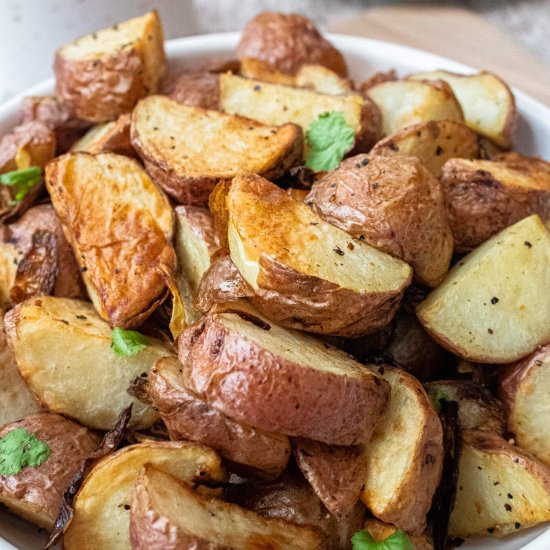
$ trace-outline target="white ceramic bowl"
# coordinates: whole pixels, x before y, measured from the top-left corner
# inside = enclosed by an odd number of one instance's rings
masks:
[[[442,57],[418,50],[381,41],[331,34],[330,38],[346,57],[352,77],[359,80],[379,70],[397,69],[400,74],[439,69],[468,73],[475,69]],[[515,142],[515,150],[530,155],[537,155],[550,160],[550,109],[518,90],[514,90],[520,117]],[[238,33],[222,33],[178,39],[167,42],[166,47],[171,64],[185,59],[196,60],[217,55],[231,54],[240,38]],[[538,550],[550,550],[550,526],[542,525],[502,539],[486,538],[470,541],[461,545],[461,550]],[[0,515],[0,550],[12,550],[16,548],[32,550],[41,548],[46,536],[32,526],[3,511]],[[12,99],[0,107],[0,136],[16,124],[21,96]],[[51,93],[53,89],[53,78],[26,91],[23,95],[41,95]]]

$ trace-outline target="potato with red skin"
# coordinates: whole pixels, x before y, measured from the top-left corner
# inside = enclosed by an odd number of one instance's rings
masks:
[[[322,218],[346,231],[353,236],[410,264],[414,269],[417,279],[430,286],[437,286],[443,279],[449,267],[453,248],[451,231],[447,220],[443,196],[439,183],[417,157],[387,157],[368,155],[358,155],[343,161],[339,167],[314,183],[306,200]]]
[[[206,109],[215,110],[219,108],[219,75],[212,72],[202,71],[204,72],[185,73],[180,76],[174,84],[169,96],[173,100],[183,104],[199,107]]]
[[[266,62],[275,70],[285,74],[294,75],[303,64],[315,64],[324,66],[343,77],[347,77],[347,69],[345,60],[341,53],[328,41],[324,38],[311,20],[301,15],[265,12],[257,15],[249,21],[244,30],[237,49],[237,55],[239,59],[252,58]]]
[[[20,421],[5,425],[0,430],[0,438],[5,436],[13,430],[21,428],[33,433],[51,449],[51,454],[43,463],[36,467],[26,466],[16,475],[0,476],[0,502],[25,519],[45,529],[51,529],[58,514],[65,488],[79,468],[80,464],[99,444],[100,438],[89,430],[57,414],[44,412],[31,415]]]

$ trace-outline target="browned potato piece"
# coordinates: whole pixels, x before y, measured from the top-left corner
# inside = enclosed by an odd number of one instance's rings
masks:
[[[515,156],[510,157],[506,156],[492,160],[479,160],[451,159],[443,166],[441,180],[449,212],[449,221],[454,237],[456,250],[463,252],[470,251],[503,229],[532,214],[539,214],[544,221],[550,218],[550,164],[540,159]]]
[[[215,451],[205,446],[186,442],[150,442],[125,447],[98,462],[86,478],[74,500],[74,516],[64,532],[64,550],[96,550],[100,548],[112,550],[129,550],[135,547],[130,544],[130,506],[135,485],[142,467],[148,464],[170,475],[170,479],[178,480],[190,484],[203,479],[206,483],[225,480],[225,472],[221,460]],[[217,494],[217,490],[201,487],[197,490],[202,493]]]
[[[265,124],[277,125],[292,123],[299,125],[305,132],[311,123],[324,113],[335,111],[342,113],[347,124],[355,131],[355,143],[353,148],[354,152],[367,152],[381,136],[381,120],[379,110],[371,100],[354,93],[339,95],[333,95],[309,89],[292,87],[255,80],[247,79],[227,73],[220,75],[220,108],[226,112],[259,121]]]
[[[550,466],[550,429],[546,419],[550,410],[550,403],[548,396],[550,377],[550,346],[546,345],[515,365],[509,367],[502,376],[499,385],[499,396],[505,404],[508,413],[507,424],[508,428],[514,435],[516,443],[548,466]]]
[[[142,16],[134,18],[83,37],[58,49],[56,53],[54,68],[56,79],[56,95],[59,101],[79,118],[93,122],[103,122],[116,119],[119,115],[129,112],[142,97],[156,92],[161,78],[165,70],[165,58],[163,33],[160,20],[155,10]]]
[[[292,123],[281,126],[269,126],[240,117],[180,104],[164,96],[152,96],[139,103],[132,114],[131,135],[132,143],[143,160],[147,169],[157,184],[179,203],[188,204],[206,202],[218,182],[229,181],[242,170],[249,170],[271,179],[279,178],[290,168],[301,161],[303,153],[303,135],[300,128]]]
[[[379,368],[380,375],[392,385],[388,410],[376,428],[370,440],[365,445],[363,458],[365,467],[364,484],[361,499],[374,515],[385,522],[392,523],[408,533],[421,534],[426,528],[426,516],[430,508],[432,499],[440,480],[443,457],[443,433],[440,421],[426,392],[414,377],[400,369],[385,366]]]
[[[516,531],[550,519],[550,476],[547,468],[518,447],[513,446],[496,434],[485,431],[473,431],[463,432],[463,443],[459,466],[458,489],[449,527],[449,535],[453,537],[466,537],[491,534],[500,535]]]
[[[271,65],[273,70],[290,75],[295,75],[303,64],[316,64],[326,67],[344,78],[348,75],[345,60],[341,53],[329,42],[324,38],[311,20],[301,15],[265,12],[257,15],[249,21],[244,30],[237,49],[237,55],[239,59],[248,58],[254,58]]]
[[[329,445],[308,439],[302,438],[296,438],[292,441],[294,455],[298,466],[310,484],[317,495],[332,515],[341,520],[351,513],[357,502],[363,487],[364,477],[363,473],[364,465],[361,446],[348,447]]]
[[[13,352],[20,372],[32,392],[50,410],[74,418],[83,424],[95,429],[108,430],[114,425],[121,411],[132,404],[133,412],[130,425],[137,428],[149,428],[158,418],[158,414],[148,406],[130,395],[127,390],[134,379],[148,373],[158,358],[171,354],[171,348],[154,338],[148,338],[146,347],[133,356],[119,356],[112,350],[112,332],[108,324],[99,317],[90,303],[78,300],[43,296],[19,304],[6,314],[5,320],[8,342]]]
[[[4,311],[0,309],[0,402],[2,405],[0,408],[0,427],[8,423],[20,420],[28,416],[41,410],[41,407],[33,396],[18,370],[12,351],[9,349],[4,331]]]
[[[175,83],[169,96],[170,98],[179,103],[191,106],[214,110],[219,109],[219,75],[211,72],[203,71],[204,72],[185,73],[180,76]]]
[[[394,133],[403,128],[418,123],[433,120],[450,120],[464,123],[464,118],[461,108],[450,87],[440,81],[430,82],[399,80],[381,82],[369,88],[366,93],[381,111],[383,124],[383,134],[387,136]]]
[[[386,82],[399,80],[395,69],[390,69],[386,71],[379,71],[371,75],[365,80],[359,83],[356,87],[357,91],[364,95],[368,94],[368,90],[376,85]]]
[[[14,475],[0,476],[0,502],[21,517],[45,529],[51,529],[58,514],[64,491],[84,459],[95,449],[99,442],[99,438],[89,430],[59,415],[45,412],[31,415],[20,421],[5,425],[0,430],[0,439],[16,429],[25,429],[47,444],[51,451],[50,457],[37,467],[26,466],[18,473]]]
[[[457,74],[446,71],[433,71],[409,75],[409,79],[436,80],[442,80],[449,84],[453,91],[463,110],[466,124],[478,133],[485,136],[499,145],[506,148],[510,148],[517,115],[514,96],[507,84],[494,74],[487,72],[482,72],[470,75]]]
[[[506,421],[504,408],[501,402],[494,398],[490,392],[484,387],[467,380],[439,380],[426,383],[424,385],[432,399],[443,396],[448,400],[458,402],[458,411],[461,429],[468,430],[484,430],[503,435],[505,431]]]
[[[166,295],[165,281],[160,269],[173,274],[176,266],[175,252],[171,244],[174,225],[173,212],[168,200],[137,162],[124,156],[107,153],[93,155],[86,153],[70,153],[56,159],[47,166],[46,177],[48,189],[68,240],[72,246],[83,276],[88,293],[99,314],[113,326],[128,328],[140,326],[164,299]],[[101,209],[97,207],[97,198],[101,196]]]
[[[385,523],[375,518],[367,518],[364,523],[364,528],[372,537],[376,541],[383,541],[393,535],[397,531],[397,527],[393,525]],[[429,536],[425,534],[419,535],[409,535],[408,537],[410,542],[412,543],[415,550],[433,550],[433,544]]]
[[[443,195],[438,181],[426,168],[420,160],[414,157],[387,157],[360,155],[342,161],[338,168],[326,175],[314,184],[306,200],[322,218],[346,231],[354,237],[405,261],[413,267],[417,278],[428,286],[437,286],[443,279],[449,267],[453,248],[451,231],[447,222]]]
[[[123,114],[115,121],[104,123],[94,126],[78,141],[71,147],[72,151],[88,152],[94,154],[108,152],[119,154],[131,157],[136,157],[137,155],[131,144],[130,137],[130,123],[131,119],[130,114]]]
[[[232,420],[219,411],[208,405],[190,390],[184,386],[181,380],[183,367],[176,357],[166,357],[157,361],[150,374],[149,381],[149,393],[153,403],[167,427],[171,440],[189,440],[207,445],[217,450],[221,456],[237,464],[244,466],[244,473],[248,470],[262,477],[277,477],[286,467],[290,453],[290,444],[286,436],[265,432]]]
[[[480,156],[480,147],[477,134],[462,123],[450,120],[432,120],[405,127],[388,136],[377,143],[369,153],[373,155],[406,157],[411,156],[417,156],[437,179],[441,176],[442,168],[446,161],[452,158],[462,158],[475,159]]]
[[[387,405],[389,384],[347,355],[310,336],[281,328],[242,304],[228,304],[226,311],[220,309],[210,312],[200,323],[181,335],[178,342],[180,358],[184,364],[183,382],[209,404],[235,420],[269,431],[313,439],[331,444],[346,445],[358,444],[368,440]],[[233,360],[236,352],[240,360]]]
[[[308,525],[319,529],[325,533],[328,539],[326,547],[335,550],[351,550],[351,536],[361,528],[365,511],[363,504],[358,503],[349,515],[339,521],[330,514],[304,478],[296,472],[287,470],[284,474],[274,481],[267,483],[246,484],[240,487],[236,487],[228,495],[229,500],[243,507],[254,511],[265,517],[282,519],[300,525]]]
[[[140,473],[132,501],[130,528],[130,537],[133,550],[149,550],[156,548],[167,550],[178,550],[187,548],[255,550],[259,548],[268,548],[274,550],[312,550],[322,548],[324,537],[322,533],[309,526],[299,526],[279,519],[263,517],[256,513],[212,497],[201,495],[185,483],[146,464]]]
[[[456,264],[439,287],[431,292],[417,308],[417,316],[430,335],[444,347],[464,359],[478,363],[507,364],[518,360],[533,352],[539,346],[550,342],[550,293],[546,292],[550,267],[550,234],[538,216],[533,215],[498,233]]]
[[[9,133],[3,136],[0,141],[0,173],[3,173],[35,165],[43,167],[54,157],[56,148],[56,142],[55,133],[47,126],[43,122],[37,121],[32,121],[17,126]]]
[[[264,314],[284,326],[325,334],[354,337],[382,328],[390,322],[395,313],[404,290],[409,285],[412,270],[406,263],[351,237],[348,233],[325,221],[304,203],[292,199],[284,190],[256,175],[244,173],[234,179],[225,199],[227,213],[215,211],[215,216],[228,216],[227,232],[231,257],[244,279],[254,290],[253,304]],[[223,200],[218,205],[212,204],[215,208],[223,208]]]

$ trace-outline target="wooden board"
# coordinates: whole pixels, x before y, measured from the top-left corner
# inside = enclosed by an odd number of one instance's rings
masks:
[[[372,8],[349,19],[335,22],[328,29],[333,32],[361,36],[403,44],[435,53],[480,69],[489,70],[499,75],[510,84],[526,92],[550,106],[550,67],[538,60],[496,26],[473,12],[458,7],[416,4]]]

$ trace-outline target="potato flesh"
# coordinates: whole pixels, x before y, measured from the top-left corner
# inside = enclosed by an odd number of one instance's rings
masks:
[[[64,535],[64,550],[95,550],[99,548],[111,550],[130,550],[129,526],[130,522],[130,506],[135,483],[142,467],[146,464],[150,464],[180,480],[190,483],[195,479],[202,477],[208,479],[221,481],[225,478],[221,461],[215,451],[205,446],[181,442],[153,442],[126,447],[98,463],[87,477],[74,502],[74,516]]]
[[[158,358],[171,353],[160,341],[150,338],[150,344],[135,356],[121,357],[116,355],[111,347],[111,330],[108,324],[99,318],[90,304],[81,301],[45,296],[30,300],[11,310],[6,319],[7,335],[21,374],[34,394],[51,410],[69,416],[92,428],[107,430],[114,425],[120,412],[132,402],[134,408],[130,425],[144,428],[149,426],[159,417],[152,409],[129,395],[126,391],[132,380],[150,370]]]
[[[449,273],[445,281],[416,308],[419,319],[426,329],[446,348],[465,359],[485,363],[509,363],[530,353],[539,345],[550,342],[550,235],[537,215],[524,219],[491,238],[459,262]]]

